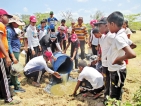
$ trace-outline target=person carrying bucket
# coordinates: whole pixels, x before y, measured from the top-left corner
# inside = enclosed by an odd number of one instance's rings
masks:
[[[78,39],[76,34],[73,34],[69,37],[67,46],[65,50],[64,51],[65,54],[67,50],[71,43],[71,51],[70,56],[72,61],[75,60],[75,67],[77,70],[78,66],[78,56],[77,56],[79,45],[80,47],[80,43]]]
[[[48,67],[46,63],[49,61],[51,61],[53,57],[53,54],[52,53],[48,51],[44,51],[43,56],[39,56],[32,59],[28,62],[24,68],[24,75],[28,78],[29,78],[33,77],[34,81],[32,83],[33,86],[39,87],[40,85],[40,80],[42,76],[46,71],[54,75],[55,77],[60,78],[61,78],[60,74],[57,72],[55,72],[49,68]]]

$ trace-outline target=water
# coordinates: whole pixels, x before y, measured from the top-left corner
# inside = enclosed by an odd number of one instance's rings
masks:
[[[62,83],[64,83],[65,84],[68,80],[68,73],[64,74],[62,74],[60,73],[62,79]]]
[[[73,92],[77,83],[78,82],[66,82],[68,83],[63,83],[52,86],[51,91],[52,94],[55,95],[60,96],[69,95],[73,94]]]

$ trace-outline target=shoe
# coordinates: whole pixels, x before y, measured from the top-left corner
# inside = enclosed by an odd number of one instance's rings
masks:
[[[8,101],[4,102],[9,105],[15,105],[20,103],[22,101],[17,100],[13,100],[10,102],[6,102]]]
[[[36,87],[40,87],[40,84],[36,82],[34,82],[33,80],[32,85]]]
[[[26,92],[23,88],[19,87],[19,88],[14,89],[14,92]]]

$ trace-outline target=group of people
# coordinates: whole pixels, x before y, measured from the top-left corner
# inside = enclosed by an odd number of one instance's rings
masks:
[[[78,81],[76,87],[74,91],[73,96],[75,96],[79,87],[81,87],[80,92],[83,92],[85,97],[90,95],[90,94],[96,98],[100,96],[103,89],[105,98],[107,95],[118,100],[122,99],[121,98],[121,93],[124,83],[126,76],[126,65],[125,60],[134,58],[137,56],[132,49],[137,46],[130,40],[131,31],[128,27],[128,22],[124,20],[123,14],[117,11],[112,13],[107,17],[105,17],[100,20],[92,20],[90,23],[92,29],[89,36],[87,28],[83,23],[83,17],[78,17],[78,23],[75,23],[75,21],[71,21],[71,26],[68,28],[65,24],[66,20],[62,19],[61,24],[57,29],[55,28],[58,21],[53,15],[54,14],[51,10],[49,19],[43,19],[40,24],[41,25],[36,26],[37,20],[35,16],[30,16],[29,20],[29,24],[22,32],[18,27],[26,24],[22,21],[21,21],[19,17],[10,15],[4,10],[0,8],[0,98],[4,98],[5,103],[11,103],[18,104],[20,101],[13,100],[9,88],[10,85],[14,85],[14,90],[16,91],[25,92],[25,90],[20,87],[20,83],[18,80],[18,76],[13,76],[10,72],[11,64],[17,64],[19,61],[19,57],[21,48],[20,37],[24,35],[24,49],[26,53],[26,59],[25,63],[24,72],[25,77],[29,78],[33,78],[32,86],[40,87],[40,80],[42,76],[46,71],[52,74],[59,79],[61,78],[60,74],[50,69],[47,65],[48,62],[56,61],[58,59],[53,56],[53,53],[57,52],[66,53],[71,44],[70,58],[73,62],[75,59],[75,68],[79,70],[80,73],[78,77]],[[85,60],[86,56],[85,51],[85,43],[92,49],[93,56],[90,57],[90,65]],[[79,47],[81,52],[80,55],[81,60],[79,62],[78,53]],[[99,69],[99,63],[102,67],[101,72]]]

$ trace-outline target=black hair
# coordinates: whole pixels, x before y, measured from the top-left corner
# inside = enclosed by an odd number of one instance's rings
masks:
[[[47,19],[42,19],[45,20],[47,23]]]
[[[119,27],[121,28],[123,24],[124,20],[124,17],[122,13],[118,11],[116,11],[112,13],[108,16],[107,20],[109,23],[113,22],[114,23]]]
[[[61,23],[64,22],[65,24],[66,20],[64,18],[63,20],[62,18]]]
[[[128,22],[127,20],[124,20],[124,24],[125,23],[127,27],[129,27]]]
[[[94,28],[92,31],[93,34],[98,33],[99,33],[99,29],[98,28]]]
[[[42,19],[41,24],[46,23],[46,22],[47,21],[43,20]]]

